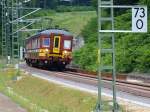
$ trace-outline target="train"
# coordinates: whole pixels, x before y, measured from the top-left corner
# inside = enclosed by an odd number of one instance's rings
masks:
[[[24,58],[27,64],[27,65],[31,66],[48,67],[55,67],[62,70],[63,69],[65,69],[66,65],[70,64],[70,63],[72,60],[72,52],[73,40],[73,36],[69,31],[61,29],[50,29],[42,31],[39,32],[35,35],[25,40],[25,49]]]

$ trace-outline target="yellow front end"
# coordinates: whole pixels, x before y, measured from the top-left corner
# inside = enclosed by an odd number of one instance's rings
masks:
[[[64,50],[66,51],[63,51],[62,56],[62,58],[68,58],[72,59],[72,52],[68,51]]]
[[[49,55],[50,50],[48,49],[39,49],[39,57],[48,57]]]

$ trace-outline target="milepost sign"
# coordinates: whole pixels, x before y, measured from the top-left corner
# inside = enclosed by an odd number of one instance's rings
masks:
[[[144,7],[133,7],[132,10],[132,32],[147,32],[147,7],[146,6]]]

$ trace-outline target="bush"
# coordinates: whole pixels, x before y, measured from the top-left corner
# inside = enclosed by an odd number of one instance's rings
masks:
[[[59,12],[66,12],[79,11],[92,11],[95,9],[91,6],[69,6],[59,5],[61,6],[57,6],[56,11]]]
[[[97,58],[97,45],[96,45],[92,43],[93,44],[87,44],[79,50],[74,52],[73,56],[74,58],[74,64],[76,64],[80,66],[82,68],[87,70],[96,71],[97,69],[97,62],[96,64]]]
[[[81,68],[93,71],[96,71],[97,69],[97,50],[98,52],[97,47],[97,32],[96,34],[97,28],[97,18],[92,18],[89,22],[84,28],[82,31],[82,34],[84,38],[85,42],[86,43],[84,47],[83,47],[79,50],[74,52],[74,56],[73,54],[74,60],[74,64],[76,64],[80,66]]]
[[[38,11],[38,13],[35,13],[30,16],[31,18],[35,17],[33,18],[39,17],[50,16],[56,13],[55,12],[54,10],[47,9],[42,10]]]
[[[149,73],[150,71],[150,52],[149,48],[150,44],[150,32],[146,33],[143,34],[123,33],[118,33],[115,35],[116,47],[116,64],[117,72],[145,72]],[[82,35],[84,38],[85,42],[85,46],[78,51],[77,50],[74,54],[74,60],[76,64],[80,65],[81,68],[91,70],[96,70],[97,68],[96,64],[97,58],[96,59],[97,53],[97,28],[97,18],[93,18],[84,28],[82,31]],[[123,27],[124,28],[128,29],[130,25],[129,21],[130,15],[127,11],[127,13],[117,17],[116,20],[119,21],[116,25],[119,29]],[[112,57],[103,55],[104,58],[103,63],[110,63],[111,58]],[[107,42],[103,43],[103,46],[110,46],[109,41],[105,41]],[[150,20],[148,26],[149,31],[150,31]]]

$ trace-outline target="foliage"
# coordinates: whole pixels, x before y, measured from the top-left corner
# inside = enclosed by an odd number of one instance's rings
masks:
[[[132,71],[141,72],[150,72],[149,67],[150,69],[150,53],[148,49],[148,46],[150,46],[150,32],[146,33],[148,34],[135,34],[131,33],[125,34],[116,34],[116,38],[117,44],[116,43],[117,48],[117,52],[116,56],[117,62],[117,67],[118,71],[125,72],[134,72]],[[130,21],[131,14],[127,13],[122,15],[118,17],[117,18],[118,24],[115,25],[119,28],[123,27],[128,28],[131,26],[129,21]],[[148,27],[148,32],[150,29],[150,24]],[[148,21],[148,25],[150,22],[150,21]],[[126,24],[123,23],[125,22]]]
[[[81,68],[89,70],[96,71],[97,67],[96,58],[97,60],[97,45],[93,43],[91,44],[87,44],[82,48],[74,53],[74,64],[78,64]]]
[[[58,0],[33,0],[29,2],[25,5],[31,6],[43,8],[47,9],[47,8],[51,9],[55,9],[56,8],[58,4]]]
[[[150,44],[150,32],[146,33],[148,34],[142,34],[122,33],[118,33],[115,35],[116,39],[116,55],[117,71],[120,72],[150,72],[150,57],[150,52],[149,48]],[[96,65],[97,59],[97,46],[97,18],[93,18],[85,27],[82,31],[82,34],[84,38],[85,42],[85,46],[78,51],[75,51],[74,56],[74,63],[80,65],[80,67],[81,67],[88,70],[95,70],[97,69]],[[116,27],[119,29],[123,28],[124,29],[128,29],[131,24],[129,21],[130,21],[131,14],[127,11],[127,13],[123,14],[122,15],[115,18],[115,19],[117,22],[115,27]],[[106,59],[102,61],[105,63],[110,63],[110,56],[102,56]],[[105,47],[108,47],[109,45],[108,40],[104,43],[103,43]],[[150,30],[150,20],[149,23],[148,29]]]
[[[15,83],[12,83],[12,86],[10,87],[14,88],[14,91],[28,99],[28,100],[33,102],[33,103],[38,105],[36,106],[42,107],[51,112],[70,112],[74,111],[78,112],[83,111],[81,112],[86,112],[91,109],[92,109],[95,103],[96,99],[96,97],[94,97],[86,93],[85,93],[67,88],[63,87],[61,87],[58,85],[53,84],[43,80],[32,77],[25,77],[24,79]],[[28,104],[26,108],[28,109],[30,108]],[[33,112],[35,111],[33,110],[32,110]],[[61,92],[61,96],[60,94]]]
[[[37,13],[34,14],[29,17],[31,18],[36,17],[37,19],[42,17],[43,19],[39,22],[37,22],[31,26],[28,27],[28,28],[32,29],[30,28],[37,29],[43,27],[43,29],[54,28],[56,27],[54,26],[58,26],[61,29],[66,29],[73,33],[76,36],[80,34],[82,29],[83,29],[83,28],[88,22],[91,18],[96,16],[96,15],[95,11],[81,11],[65,12],[55,12],[54,10],[48,9],[43,9],[41,10]],[[30,37],[34,33],[36,32],[22,32],[23,39],[24,38]]]
[[[53,20],[53,24],[55,25],[59,25],[60,28],[64,28],[69,30],[70,32],[74,33],[75,36],[79,35],[81,32],[81,31],[91,18],[96,16],[96,15],[95,11],[81,11],[77,12],[70,12],[56,13],[52,16],[51,17]]]
[[[42,7],[42,3],[40,3],[40,7],[45,8],[49,8],[54,9],[57,7],[59,0],[44,0],[43,2],[44,6]],[[40,1],[41,1],[42,0],[40,0]]]
[[[96,10],[97,8],[98,1],[96,0],[92,0],[92,4],[90,4],[94,7],[95,7]]]
[[[114,4],[116,5],[120,4],[118,5],[133,5],[137,4],[137,3],[139,0],[114,0]],[[98,0],[92,0],[92,7],[93,5],[96,9],[97,8]],[[146,0],[144,1],[148,1],[150,0]],[[142,1],[144,0],[141,0]]]
[[[140,0],[114,0],[114,4],[115,4],[118,5],[116,4],[123,5],[134,5]]]
[[[59,12],[66,12],[79,11],[92,11],[95,9],[91,6],[71,6],[59,5],[61,6],[57,6],[56,11]]]
[[[2,45],[1,47],[2,43],[2,36],[1,38],[2,34],[2,21],[0,21],[0,56],[2,51],[1,50],[1,49]],[[2,11],[0,11],[0,17],[2,17],[2,13],[1,15]],[[0,6],[0,10],[2,10],[1,4]]]
[[[68,6],[90,6],[91,4],[90,5],[91,0],[79,0],[67,1],[63,0],[65,1],[61,0],[33,0],[31,1],[27,3],[26,2],[26,6],[40,7],[40,8],[49,9],[54,9],[55,10],[57,6],[63,5]],[[61,10],[60,8],[59,10]]]
[[[23,78],[17,81],[13,81],[11,80],[15,73],[14,71],[10,70],[6,71],[4,76],[4,72],[0,72],[0,91],[12,98],[13,100],[26,109],[31,112],[40,112],[44,111],[43,109],[45,109],[51,112],[76,112],[85,112],[92,111],[93,107],[94,108],[96,101],[96,96],[83,92],[60,86],[34,77],[25,75],[21,72],[22,75],[20,76]],[[7,90],[6,87],[12,88],[10,89],[13,90],[14,94],[9,94],[11,93],[5,90]],[[42,109],[40,110],[36,109],[39,107],[42,107]],[[37,107],[36,108],[32,108],[34,107],[33,104]],[[61,92],[61,96],[60,94]]]
[[[54,15],[56,12],[54,10],[46,9],[41,9],[43,10],[39,10],[38,13],[35,13],[30,16],[27,17],[31,18],[35,17],[33,18],[40,17],[38,18],[42,17],[45,17]]]
[[[94,16],[94,18],[90,20],[90,21],[85,27],[82,31],[82,35],[84,36],[85,43],[86,43],[84,47],[83,47],[79,50],[75,51],[73,55],[74,59],[74,64],[76,64],[80,66],[81,68],[89,70],[96,71],[97,67],[97,61],[96,63],[97,59],[97,32],[96,34],[97,28],[97,20]]]
[[[97,17],[96,19],[95,17],[91,19],[89,23],[88,21],[88,23],[84,28],[82,31],[82,34],[85,38],[84,39],[86,43],[96,43],[97,41],[97,33],[95,33],[97,30],[97,26],[98,28],[97,23]]]
[[[76,5],[83,5],[81,6],[86,5],[90,5],[91,1],[92,0],[73,0],[73,3]]]
[[[30,75],[25,74],[22,72],[20,72],[22,78],[20,80],[14,81],[11,80],[14,75],[15,77],[15,70],[6,69],[8,70],[1,72],[0,73],[0,92],[2,92],[6,95],[10,97],[10,98],[28,111],[31,112],[78,112],[89,112],[93,110],[95,106],[97,98],[97,96],[88,93],[65,87],[61,85],[54,84],[44,80],[38,79],[40,78],[33,77]],[[110,111],[111,106],[108,103],[107,99],[103,99],[103,104],[104,102],[103,109],[105,111]],[[124,111],[121,105],[121,107],[119,110],[120,112],[124,112]],[[5,76],[4,74],[5,72]]]
[[[3,91],[8,85],[7,83],[10,79],[11,81],[14,77],[18,76],[16,74],[16,71],[13,69],[5,69],[7,68],[3,69],[3,70],[4,71],[0,70],[0,91]],[[6,74],[7,74],[7,75],[6,76]]]
[[[150,0],[140,0],[140,4],[147,5],[148,9],[150,9]],[[149,12],[149,14],[150,14],[150,13]]]

